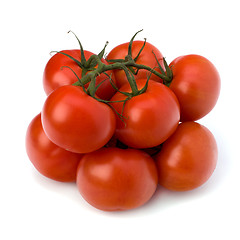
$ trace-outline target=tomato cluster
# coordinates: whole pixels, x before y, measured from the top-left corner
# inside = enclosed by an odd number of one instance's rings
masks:
[[[134,41],[135,34],[131,41],[117,46],[104,58],[105,48],[97,55],[83,49],[79,39],[80,49],[61,51],[52,56],[46,65],[43,76],[43,84],[47,97],[41,111],[31,122],[27,130],[26,139],[26,149],[30,160],[37,170],[46,177],[63,182],[76,182],[79,192],[88,203],[99,209],[107,211],[126,210],[141,206],[151,198],[159,185],[174,191],[185,191],[195,189],[207,181],[214,171],[217,161],[217,145],[213,135],[207,128],[196,122],[210,112],[216,104],[220,90],[220,77],[214,65],[207,59],[198,55],[189,55],[178,57],[168,65],[159,50],[151,44],[145,41]]]

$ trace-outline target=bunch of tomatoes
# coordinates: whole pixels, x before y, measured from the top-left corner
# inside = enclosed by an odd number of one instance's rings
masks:
[[[168,65],[160,51],[154,46],[146,41],[139,41],[135,40],[136,33],[129,42],[116,46],[105,56],[105,46],[101,52],[97,54],[84,50],[77,36],[73,32],[79,43],[80,49],[66,50],[55,53],[46,64],[43,76],[43,86],[47,96],[41,111],[31,122],[28,127],[26,137],[26,148],[28,156],[32,163],[39,172],[50,179],[63,182],[75,182],[81,195],[89,204],[101,210],[108,211],[126,210],[138,207],[150,200],[159,185],[173,191],[186,191],[194,189],[205,183],[212,174],[216,166],[218,153],[216,142],[213,135],[207,128],[196,122],[210,112],[216,104],[220,91],[220,78],[217,70],[209,60],[199,55],[186,55],[178,57]]]

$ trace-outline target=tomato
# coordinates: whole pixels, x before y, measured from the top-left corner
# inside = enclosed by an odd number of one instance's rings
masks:
[[[82,76],[82,70],[75,61],[64,55],[60,53],[56,53],[55,55],[51,57],[45,67],[43,77],[43,83],[44,89],[47,95],[48,95],[54,90],[60,86],[66,85],[70,85],[78,81],[78,80],[74,73],[68,68],[61,68],[67,66],[71,68],[78,76],[80,79]],[[110,82],[108,78],[105,74],[100,74],[96,80],[96,85],[101,84],[96,93],[102,99],[108,100],[114,95],[115,91]],[[71,56],[77,60],[81,62],[81,52],[77,48],[73,50],[66,50],[60,51]],[[93,53],[88,51],[84,51],[84,55],[87,61]],[[115,79],[111,71],[106,71],[107,74],[112,76],[112,81],[115,82]],[[106,60],[102,59],[103,64],[108,64]]]
[[[220,77],[214,65],[207,59],[201,56],[197,55],[187,55],[176,58],[170,65],[173,73],[173,79],[170,85],[170,89],[175,93],[178,99],[180,104],[181,114],[181,121],[195,121],[203,117],[211,111],[215,105],[218,99],[220,91]]]
[[[162,54],[156,47],[151,44],[147,42],[143,50],[140,55],[136,61],[137,64],[140,64],[148,66],[152,68],[156,68],[155,70],[159,72],[160,72],[156,59],[156,57],[159,62],[163,69],[164,69],[163,58]],[[119,45],[112,49],[109,53],[106,59],[108,60],[117,59],[125,59],[125,55],[126,57],[128,53],[128,47],[129,43],[125,43],[120,45]],[[124,71],[116,69],[117,70],[114,70],[113,69],[118,88],[129,82],[128,81]],[[133,41],[132,48],[132,55],[133,59],[137,56],[144,43],[144,41]],[[135,77],[137,81],[139,79],[146,78],[148,74],[149,76],[149,71],[142,69],[140,69]],[[156,75],[152,74],[150,78],[152,80],[159,81],[157,82],[162,82],[162,80],[158,77]],[[155,59],[154,53],[156,55]]]
[[[128,100],[123,108],[123,102],[110,103],[116,111],[121,114],[123,109],[123,122],[117,115],[116,137],[123,143],[134,148],[151,148],[159,145],[163,142],[174,132],[178,125],[180,116],[179,104],[177,99],[173,92],[169,88],[162,84],[151,80],[149,80],[148,87],[146,91],[142,94],[135,96]],[[119,92],[117,92],[110,101],[120,101],[126,99],[126,96]],[[139,79],[137,83],[138,89],[142,89],[146,83],[146,79]],[[128,83],[119,90],[125,92],[132,92]]]
[[[158,181],[156,165],[153,159],[147,154],[139,150],[133,149],[103,148],[91,153],[85,154],[81,160],[77,172],[77,185],[80,193],[87,202],[96,208],[107,211],[114,211],[132,209],[140,206],[147,202],[153,195],[157,187]]]
[[[77,86],[67,85],[58,88],[49,95],[44,104],[42,112],[42,119],[43,127],[49,139],[57,145],[67,150],[78,153],[85,153],[97,150],[106,144],[111,138],[115,130],[116,121],[114,113],[111,108],[104,103],[99,102],[84,92],[81,87]]]
[[[79,162],[82,156],[81,154],[78,154],[67,151],[59,147],[50,141],[43,130],[41,120],[41,114],[38,114],[31,122],[28,127],[26,135],[26,149],[30,160],[34,166],[40,173],[49,178],[57,181],[68,182],[76,182],[76,173]]]
[[[207,128],[195,122],[185,122],[181,123],[173,135],[163,143],[161,151],[156,156],[159,179],[159,184],[168,189],[176,191],[185,191],[194,189],[200,186],[206,182],[212,174],[216,166],[218,154],[217,145],[213,135]]]

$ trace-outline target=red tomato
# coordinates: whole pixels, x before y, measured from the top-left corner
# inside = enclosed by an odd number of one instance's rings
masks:
[[[140,206],[147,202],[152,196],[156,190],[158,181],[156,165],[153,159],[147,154],[139,150],[131,149],[107,148],[103,148],[99,150],[85,155],[80,162],[77,173],[77,185],[81,194],[86,201],[93,206],[101,210],[110,211],[125,210],[135,208]]]
[[[64,55],[60,53],[56,53],[53,57],[52,56],[46,65],[43,76],[43,83],[44,89],[47,95],[48,95],[54,90],[60,86],[66,85],[70,85],[78,81],[78,80],[74,73],[68,68],[61,68],[67,66],[71,68],[78,76],[80,79],[82,76],[82,70],[75,61]],[[114,95],[115,91],[110,82],[108,78],[105,74],[100,74],[96,80],[96,85],[102,82],[101,86],[98,89],[96,93],[102,99],[108,100]],[[80,50],[77,49],[73,50],[66,50],[60,51],[67,54],[79,61],[81,61],[81,54]],[[93,53],[88,51],[84,51],[85,57],[87,61]],[[112,75],[112,71],[107,71],[106,73],[112,76],[112,81],[115,82],[115,77]],[[106,60],[102,59],[103,64],[108,64]]]
[[[42,119],[43,127],[49,139],[59,146],[70,151],[78,153],[85,153],[97,150],[105,145],[111,138],[114,133],[116,122],[114,113],[111,108],[104,103],[99,102],[85,93],[81,87],[69,85],[66,85],[58,88],[49,95],[44,104],[42,112]]]
[[[117,115],[117,121],[116,136],[120,141],[129,146],[135,148],[151,148],[159,145],[167,139],[176,129],[178,125],[180,116],[179,105],[177,98],[171,90],[163,84],[149,80],[148,87],[145,93],[133,97],[125,103],[124,110],[123,109],[124,123]],[[121,114],[123,107],[123,102],[110,103],[116,111]],[[117,92],[110,101],[118,101],[126,99],[126,96],[119,92]],[[139,79],[137,83],[138,89],[142,89],[147,79]],[[128,83],[119,90],[126,92],[132,92]]]
[[[26,149],[30,160],[36,169],[42,174],[47,177],[57,181],[68,182],[76,182],[76,175],[77,167],[82,156],[81,154],[78,154],[67,151],[59,147],[50,141],[43,130],[41,120],[41,116],[39,113],[31,122],[27,130],[26,139]]]
[[[157,162],[159,180],[159,184],[168,189],[176,191],[185,191],[194,189],[200,186],[206,182],[212,174],[216,166],[218,153],[217,149],[217,145],[213,135],[207,128],[195,122],[185,122],[181,123],[173,135],[163,143],[161,151],[157,154],[155,158]]]
[[[164,70],[163,57],[161,53],[156,47],[151,44],[147,42],[143,50],[140,55],[136,61],[137,64],[140,64],[148,66],[152,68],[158,67],[154,70],[160,72],[156,59],[154,55],[155,54],[159,62],[163,68]],[[119,45],[110,51],[107,57],[107,60],[118,59],[125,59],[125,55],[126,57],[128,53],[128,47],[129,43],[126,43]],[[116,69],[118,70],[114,70],[113,69],[118,88],[129,82],[128,81],[124,71],[120,70]],[[133,41],[132,48],[132,55],[133,59],[137,56],[139,52],[143,45],[144,41]],[[149,76],[149,71],[142,69],[140,70],[139,70],[137,75],[135,76],[136,80],[146,78],[148,74]],[[152,80],[159,81],[157,82],[162,82],[162,80],[158,77],[156,75],[152,74],[150,78]]]
[[[198,55],[188,55],[179,57],[173,61],[170,65],[172,69],[173,75],[173,79],[170,85],[170,89],[175,93],[178,99],[180,104],[181,114],[181,121],[194,121],[200,119],[211,111],[215,105],[219,96],[220,90],[220,78],[218,73],[214,65],[210,61],[203,57]]]

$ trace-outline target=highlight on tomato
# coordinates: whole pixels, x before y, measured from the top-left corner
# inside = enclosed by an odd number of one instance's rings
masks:
[[[104,146],[111,138],[115,131],[116,121],[114,112],[107,104],[98,101],[84,92],[82,88],[78,86],[67,85],[58,88],[47,97],[42,110],[42,122],[44,130],[51,141],[60,147],[72,152],[83,153],[94,151]]]
[[[157,163],[159,182],[160,185],[170,190],[179,191],[186,191],[194,189],[202,185],[210,178],[216,167],[218,155],[217,143],[212,133],[207,128],[200,124],[195,122],[185,122],[180,124],[174,134],[163,143],[161,150],[155,157]]]
[[[67,151],[52,143],[46,135],[42,127],[41,118],[41,114],[38,114],[31,122],[28,127],[26,135],[26,150],[29,158],[32,163],[37,170],[44,176],[57,181],[66,182],[76,182],[76,173],[79,162],[83,154],[78,154]]]
[[[181,114],[181,121],[195,121],[203,117],[209,113],[215,106],[219,96],[220,92],[220,77],[218,72],[216,68],[209,60],[202,56],[192,54],[179,57],[172,61],[169,65],[173,75],[172,81],[169,87],[174,92],[178,99],[180,104]]]
[[[132,92],[131,88],[129,84],[125,84],[111,99],[113,108],[120,114],[122,114],[122,118],[117,117],[116,136],[123,143],[130,147],[137,148],[149,148],[157,146],[164,142],[176,129],[179,123],[180,115],[180,110],[178,101],[175,95],[169,88],[162,84],[151,80],[149,80],[147,88],[144,93],[129,98],[121,92]],[[139,79],[137,82],[138,89],[143,89],[148,79]],[[121,101],[129,99],[125,103]]]
[[[149,155],[142,151],[134,149],[106,148],[101,149],[84,155],[79,164],[77,172],[77,184],[79,191],[84,199],[95,208],[106,211],[116,211],[127,210],[139,207],[146,203],[152,197],[156,190],[158,182],[157,168],[153,159]]]

